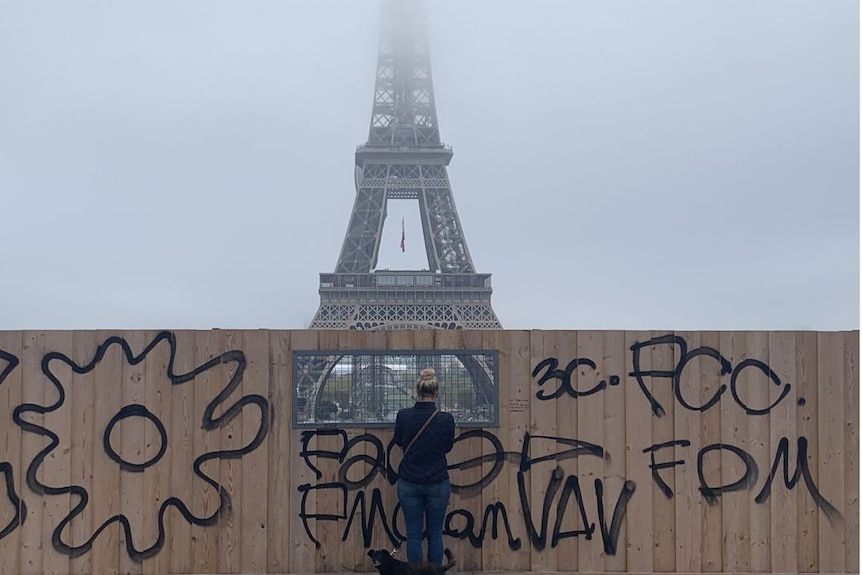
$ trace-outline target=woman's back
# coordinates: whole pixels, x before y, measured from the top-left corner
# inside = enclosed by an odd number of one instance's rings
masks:
[[[398,473],[399,477],[414,483],[427,484],[440,482],[448,478],[446,454],[451,451],[454,440],[455,426],[453,415],[445,412],[438,412],[403,457]],[[396,420],[394,443],[404,449],[410,443],[437,407],[433,401],[417,401],[413,407],[400,410],[397,415]]]
[[[439,383],[433,369],[423,369],[416,385],[417,401],[413,407],[400,410],[396,418],[394,442],[401,447],[404,453],[399,469],[396,488],[407,530],[407,561],[414,563],[422,560],[422,540],[424,532],[428,540],[428,562],[441,564],[443,553],[442,536],[445,514],[451,492],[451,485],[448,478],[446,454],[451,450],[454,442],[455,423],[452,414],[437,411],[436,402],[439,390]]]

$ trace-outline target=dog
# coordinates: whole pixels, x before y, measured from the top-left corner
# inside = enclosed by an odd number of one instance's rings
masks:
[[[371,559],[374,566],[381,575],[441,575],[451,568],[455,565],[455,560],[451,551],[447,547],[444,551],[447,561],[444,565],[439,565],[427,562],[411,563],[395,559],[394,555],[398,550],[393,551],[379,550],[369,550],[367,554]]]

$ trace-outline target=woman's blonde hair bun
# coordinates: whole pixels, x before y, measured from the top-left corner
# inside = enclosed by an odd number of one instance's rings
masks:
[[[437,379],[435,369],[427,368],[421,371],[419,379],[416,386],[416,392],[418,397],[436,397],[439,391],[439,383]]]

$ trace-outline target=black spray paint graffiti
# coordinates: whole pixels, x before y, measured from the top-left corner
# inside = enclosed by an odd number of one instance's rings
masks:
[[[749,406],[739,395],[739,376],[747,369],[754,368],[766,376],[769,381],[780,387],[782,383],[777,374],[765,363],[756,359],[745,359],[734,367],[717,349],[703,346],[689,351],[687,341],[679,336],[668,334],[633,344],[630,349],[632,353],[632,370],[629,375],[636,378],[640,389],[647,399],[654,414],[659,417],[665,416],[665,409],[652,393],[646,383],[645,378],[661,378],[671,380],[676,401],[685,409],[703,412],[713,407],[727,390],[728,384],[722,384],[711,398],[701,405],[692,405],[682,394],[680,383],[684,369],[693,360],[702,356],[713,359],[718,365],[720,375],[730,375],[729,385],[733,399],[748,415],[766,415],[787,396],[791,388],[790,383],[784,384],[781,394],[772,404],[762,407]],[[558,358],[550,357],[539,362],[532,371],[533,378],[545,370],[537,381],[540,388],[550,381],[558,381],[558,388],[551,392],[540,389],[536,394],[537,399],[545,401],[555,399],[565,395],[575,398],[588,396],[620,384],[620,375],[612,375],[586,390],[575,390],[570,377],[579,366],[585,366],[596,371],[597,364],[590,358],[577,358],[569,362],[565,369],[557,369],[560,363]],[[670,346],[678,359],[673,370],[644,370],[641,366],[641,353],[643,349],[656,346]]]
[[[646,383],[645,378],[671,379],[675,400],[686,410],[704,412],[717,404],[729,387],[734,402],[742,408],[747,415],[757,416],[767,414],[789,394],[792,384],[782,382],[780,378],[765,362],[750,358],[743,360],[735,366],[716,349],[705,346],[690,350],[685,339],[679,336],[668,334],[632,344],[632,370],[629,375],[635,377],[639,387],[649,403],[655,417],[664,417],[665,409],[652,393]],[[753,457],[742,448],[722,443],[715,443],[702,447],[697,454],[697,468],[700,493],[709,504],[714,505],[722,494],[750,489],[757,483],[758,467]],[[841,513],[823,497],[813,480],[808,465],[807,437],[799,437],[796,469],[791,477],[789,469],[789,438],[780,439],[769,476],[755,499],[756,504],[768,501],[779,464],[783,463],[784,482],[787,489],[793,489],[801,476],[812,498],[831,523],[842,519]],[[592,359],[580,357],[569,362],[564,370],[557,369],[560,363],[556,357],[542,359],[531,372],[534,378],[542,373],[537,382],[540,388],[549,381],[558,380],[559,388],[549,393],[539,388],[535,397],[541,401],[556,399],[564,395],[574,398],[585,397],[620,384],[620,378],[612,374],[607,381],[602,380],[589,389],[581,391],[574,389],[570,377],[579,366],[585,366],[595,371],[598,367]],[[712,397],[701,405],[692,405],[682,394],[680,382],[685,368],[693,360],[702,356],[715,360],[720,376],[730,375],[729,385],[722,383]],[[739,395],[739,377],[744,370],[753,368],[766,377],[767,381],[781,388],[780,396],[769,405],[759,407],[748,405]],[[727,484],[710,486],[704,476],[704,457],[713,452],[725,451],[738,457],[745,469],[741,477]],[[673,497],[673,490],[661,476],[660,471],[685,464],[685,460],[656,462],[657,452],[669,448],[688,448],[692,443],[686,439],[679,439],[653,445],[642,450],[650,455],[650,467],[653,479],[662,493],[669,499]],[[641,350],[657,346],[669,346],[678,359],[673,370],[645,370],[641,368]],[[801,397],[798,401],[800,406],[806,404]]]
[[[719,497],[724,493],[749,489],[757,483],[759,472],[758,465],[751,455],[743,449],[732,445],[717,443],[702,447],[697,453],[697,472],[700,485],[699,489],[708,503],[714,505]],[[765,503],[770,498],[772,485],[777,475],[779,464],[783,467],[784,484],[788,490],[793,489],[801,476],[814,502],[824,513],[831,525],[841,520],[843,516],[832,504],[825,499],[814,482],[808,464],[808,440],[804,437],[797,438],[797,452],[796,467],[792,476],[790,474],[790,443],[788,438],[782,437],[779,442],[770,472],[763,486],[755,497],[755,502],[759,504]],[[746,469],[740,478],[729,484],[717,486],[708,485],[704,475],[704,458],[709,452],[725,450],[737,456]],[[684,464],[684,460],[661,465],[661,468]],[[665,484],[657,476],[657,466],[653,472],[653,477]],[[682,440],[687,446],[690,442]]]
[[[11,463],[3,460],[0,464],[0,472],[4,477],[4,482],[6,489],[6,496],[9,507],[12,511],[10,521],[0,529],[0,539],[4,538],[12,532],[23,523],[27,516],[27,508],[24,502],[20,498],[16,491],[14,481],[14,469]],[[19,360],[15,355],[0,349],[0,358],[5,364],[0,374],[0,387],[18,365]],[[4,417],[7,414],[2,414],[0,417]]]
[[[536,365],[532,372],[532,376],[536,377],[543,369],[547,370],[537,382],[540,387],[550,380],[557,380],[561,383],[553,393],[546,393],[542,390],[537,392],[536,397],[540,400],[556,399],[564,394],[573,397],[585,397],[603,390],[610,386],[617,386],[620,382],[619,376],[615,375],[610,376],[608,381],[602,380],[589,390],[583,391],[575,390],[571,382],[571,376],[579,366],[587,366],[594,370],[598,367],[595,362],[588,358],[577,358],[569,362],[564,370],[557,369],[560,360],[553,358],[547,358]]]
[[[48,438],[50,443],[37,454],[27,468],[26,479],[28,487],[38,495],[77,495],[77,502],[52,532],[52,544],[57,551],[75,557],[88,553],[100,533],[114,523],[119,523],[124,533],[127,553],[132,560],[139,562],[158,553],[164,546],[166,539],[164,517],[170,507],[174,507],[191,524],[205,526],[214,524],[231,512],[231,495],[215,480],[202,471],[202,464],[214,459],[236,459],[258,448],[268,432],[270,412],[268,400],[261,395],[251,394],[243,396],[230,405],[225,405],[227,397],[241,384],[246,364],[244,353],[239,350],[228,351],[184,374],[173,373],[177,345],[175,337],[171,332],[160,332],[139,355],[135,355],[126,341],[119,337],[110,337],[98,346],[93,358],[87,364],[79,365],[61,352],[49,352],[43,357],[41,367],[57,394],[57,400],[47,406],[24,402],[13,410],[13,420],[22,430]],[[52,362],[63,362],[77,374],[85,374],[95,370],[111,347],[119,345],[129,365],[136,365],[144,361],[152,350],[163,341],[169,345],[169,357],[166,374],[172,386],[188,383],[202,373],[221,365],[234,370],[230,380],[206,406],[201,422],[203,429],[209,431],[219,429],[232,421],[247,406],[255,406],[259,412],[260,424],[253,438],[240,448],[207,452],[196,457],[191,465],[194,474],[218,492],[219,506],[211,515],[197,517],[179,497],[169,496],[161,504],[157,514],[158,534],[155,542],[142,550],[133,545],[132,525],[126,515],[118,514],[103,521],[83,544],[75,546],[63,539],[63,531],[88,505],[91,496],[84,487],[77,485],[51,486],[41,482],[39,470],[45,459],[60,443],[59,436],[48,428],[26,421],[23,416],[28,413],[44,414],[56,411],[64,405],[66,394],[65,386],[52,371]],[[157,464],[167,449],[168,435],[164,425],[145,405],[130,404],[122,407],[112,418],[103,433],[103,445],[108,455],[124,473],[140,473]],[[160,444],[156,455],[141,463],[129,461],[111,447],[111,435],[116,425],[123,420],[132,417],[145,418],[158,429]],[[221,408],[221,414],[215,417],[215,412]]]
[[[586,540],[591,540],[595,529],[595,523],[590,523],[585,506],[585,499],[582,493],[578,476],[570,475],[563,479],[564,473],[560,467],[556,467],[552,473],[544,496],[540,529],[536,529],[532,519],[529,502],[522,471],[517,474],[519,497],[524,513],[527,531],[535,550],[543,550],[547,545],[549,512],[561,484],[563,488],[557,503],[557,515],[551,537],[551,548],[555,548],[561,539],[583,535]],[[597,511],[604,550],[607,555],[615,555],[620,531],[628,502],[634,493],[636,485],[631,479],[624,482],[614,510],[611,525],[607,525],[605,519],[605,505],[603,499],[604,487],[601,479],[596,478],[594,482]],[[561,531],[569,500],[573,495],[583,529]]]
[[[633,371],[628,375],[635,377],[641,390],[648,400],[654,414],[662,418],[665,414],[664,406],[652,395],[643,377],[671,379],[675,397],[681,406],[690,410],[704,412],[719,402],[721,396],[727,389],[728,385],[722,384],[711,398],[702,405],[698,406],[691,405],[682,395],[680,383],[683,371],[688,363],[701,355],[715,360],[719,364],[721,376],[730,374],[730,387],[733,400],[749,415],[766,415],[787,396],[791,388],[789,383],[785,384],[779,397],[770,405],[758,408],[750,406],[743,401],[738,392],[738,378],[745,369],[754,368],[766,375],[769,381],[781,388],[782,382],[776,373],[765,363],[756,359],[747,359],[732,367],[730,362],[716,349],[705,346],[688,351],[686,339],[675,335],[665,335],[640,343],[636,343],[631,346]],[[675,347],[674,354],[679,358],[673,370],[641,370],[641,349],[660,345]]]
[[[321,545],[312,531],[310,521],[346,522],[341,539],[347,540],[357,518],[366,548],[371,545],[374,526],[378,522],[393,546],[406,539],[397,524],[399,504],[388,513],[384,506],[380,487],[374,487],[368,496],[364,490],[379,474],[389,484],[395,484],[398,475],[391,465],[392,441],[384,448],[382,441],[374,435],[366,434],[348,439],[347,434],[339,429],[303,431],[301,457],[318,480],[323,476],[315,460],[324,459],[338,461],[338,481],[300,485],[298,489],[302,495],[300,517],[307,535],[317,546]],[[596,526],[588,520],[587,500],[580,487],[579,478],[573,475],[564,478],[563,470],[558,466],[551,472],[542,508],[539,528],[533,520],[533,512],[526,489],[526,477],[538,464],[556,462],[583,456],[608,457],[601,446],[575,439],[525,434],[520,452],[506,452],[498,438],[487,430],[476,429],[463,432],[456,439],[456,443],[472,440],[487,441],[492,449],[471,449],[484,455],[450,463],[450,472],[480,468],[487,463],[493,464],[479,478],[463,485],[453,481],[451,490],[466,497],[474,496],[495,480],[503,470],[506,463],[516,465],[520,504],[529,540],[538,551],[547,547],[550,515],[556,499],[556,518],[551,532],[550,546],[555,548],[561,539],[581,536],[591,540]],[[497,501],[486,504],[479,527],[472,511],[462,508],[450,510],[445,518],[444,534],[459,539],[467,539],[475,548],[481,548],[489,532],[492,539],[498,539],[501,528],[505,533],[508,546],[515,551],[521,547],[521,538],[514,536],[508,510],[503,502]],[[609,526],[606,521],[604,486],[600,478],[594,484],[598,521],[605,552],[614,555],[627,504],[635,490],[634,482],[625,480],[614,508]],[[329,501],[337,501],[337,512],[309,512],[307,496],[313,492]],[[312,439],[320,437],[339,437],[342,445],[340,450],[309,449]],[[564,531],[562,527],[572,498],[583,529]],[[537,440],[553,442],[558,448],[555,452],[535,458],[531,456],[531,444]],[[366,466],[358,478],[350,479],[352,470],[359,465]],[[349,492],[356,492],[349,510]],[[361,452],[351,456],[354,449]]]
[[[525,434],[520,452],[506,452],[497,437],[486,430],[473,429],[460,434],[456,441],[478,440],[487,442],[492,448],[470,450],[484,455],[450,464],[450,470],[484,469],[482,476],[466,484],[453,484],[453,491],[469,497],[480,492],[497,478],[507,463],[516,465],[519,499],[527,537],[536,551],[555,546],[563,539],[579,536],[591,541],[597,525],[590,521],[588,510],[594,503],[582,488],[580,478],[574,475],[567,476],[558,464],[550,473],[544,494],[540,516],[536,522],[526,487],[526,475],[536,464],[583,456],[608,457],[601,447],[576,439]],[[632,375],[647,400],[655,417],[664,417],[665,409],[650,391],[646,378],[667,379],[671,381],[675,399],[684,409],[703,412],[716,405],[728,388],[735,403],[751,416],[766,415],[787,396],[791,388],[765,363],[756,359],[745,359],[735,366],[716,349],[706,346],[690,350],[684,338],[670,334],[632,345]],[[323,476],[314,461],[319,457],[339,462],[338,481],[298,487],[303,496],[300,516],[309,538],[319,545],[311,530],[310,521],[346,521],[341,540],[346,540],[358,516],[365,545],[370,546],[375,524],[380,524],[394,546],[405,538],[397,526],[398,504],[387,514],[379,487],[374,487],[368,496],[364,491],[379,474],[387,483],[395,484],[397,474],[390,464],[393,442],[384,448],[380,439],[370,433],[349,439],[343,430],[331,429],[304,432],[302,442],[302,455],[306,465],[319,479]],[[746,450],[733,445],[714,443],[700,448],[697,453],[698,489],[708,504],[714,505],[723,494],[752,489],[758,481],[758,464]],[[550,357],[539,362],[531,372],[540,387],[535,396],[540,402],[564,397],[583,398],[620,385],[620,376],[611,375],[586,389],[576,389],[571,380],[575,370],[582,366],[597,371],[597,364],[586,356],[573,359],[561,370],[558,358]],[[454,508],[446,517],[444,534],[461,539],[468,539],[474,547],[481,547],[490,529],[491,538],[498,539],[500,525],[505,530],[509,547],[514,550],[521,547],[520,538],[513,535],[508,510],[502,501],[486,504],[479,528],[471,510]],[[811,476],[807,460],[807,438],[799,437],[796,470],[791,475],[789,439],[781,438],[769,476],[755,498],[756,503],[767,502],[779,467],[783,462],[784,486],[792,490],[801,477],[811,496],[830,522],[841,520],[841,514],[820,493]],[[611,555],[616,553],[619,534],[628,505],[636,490],[635,482],[624,480],[608,526],[602,479],[594,479],[593,486],[597,515],[605,553]],[[686,365],[702,356],[715,361],[719,376],[730,376],[729,384],[722,383],[712,397],[699,406],[683,397],[680,382]],[[739,395],[740,375],[751,367],[764,376],[766,381],[781,388],[780,396],[769,406],[748,405]],[[646,447],[653,479],[666,498],[673,498],[673,490],[662,477],[662,471],[686,464],[684,459],[661,460],[663,450],[691,448],[691,442],[685,438]],[[740,477],[722,484],[711,484],[705,476],[704,460],[722,452],[736,455],[744,469]],[[670,346],[678,359],[672,370],[641,369],[641,351],[654,346]],[[311,491],[332,490],[340,503],[337,513],[308,513],[306,497]],[[312,438],[326,435],[342,437],[341,450],[313,450],[309,448]],[[530,456],[530,443],[537,439],[554,441],[558,447],[556,452],[535,459]],[[563,530],[563,526],[568,508],[573,507],[578,529]],[[351,471],[358,465],[366,466],[364,474],[352,479]],[[357,493],[348,512],[349,492]],[[550,382],[558,382],[555,389],[545,387]],[[551,518],[554,507],[557,514],[552,525]],[[533,471],[532,483],[540,480]],[[350,455],[360,444],[359,454]]]

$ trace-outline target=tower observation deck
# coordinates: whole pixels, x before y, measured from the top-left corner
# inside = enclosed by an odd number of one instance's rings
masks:
[[[344,241],[334,272],[320,274],[320,306],[309,328],[319,329],[501,329],[500,324],[491,306],[491,274],[476,273],[456,208],[447,169],[453,155],[452,148],[441,143],[435,104],[426,24],[421,0],[383,0],[377,70],[368,141],[357,147],[355,155],[356,195]],[[410,200],[418,202],[428,266],[426,270],[375,270],[389,200]]]

